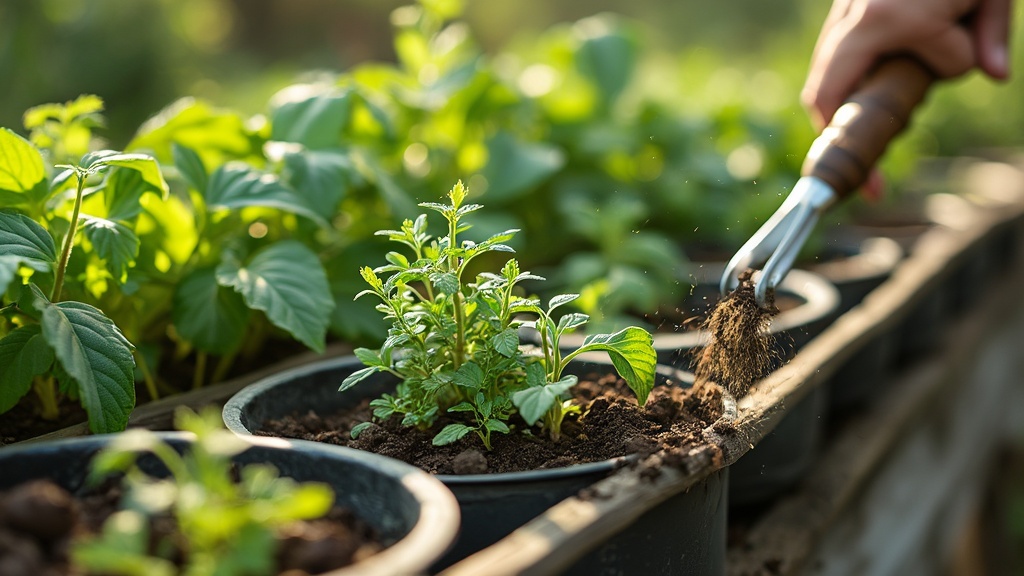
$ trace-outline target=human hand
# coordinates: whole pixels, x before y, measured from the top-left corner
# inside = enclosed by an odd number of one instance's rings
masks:
[[[815,47],[808,76],[801,97],[819,130],[827,123],[841,104],[848,98],[879,58],[891,53],[908,53],[917,57],[941,78],[958,76],[974,68],[979,68],[993,78],[1002,79],[1009,75],[1008,50],[1009,24],[1012,0],[834,0]]]

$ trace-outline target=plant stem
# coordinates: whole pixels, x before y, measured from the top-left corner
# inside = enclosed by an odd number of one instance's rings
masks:
[[[220,382],[224,379],[231,368],[237,355],[237,352],[233,352],[225,355],[220,358],[216,366],[212,377],[211,378],[211,384],[215,384]]]
[[[38,377],[33,380],[33,388],[41,405],[41,417],[46,420],[56,420],[59,416],[59,409],[56,398],[55,382],[52,376],[43,378]]]
[[[135,349],[134,354],[136,361],[141,373],[148,392],[150,395],[150,401],[157,401],[160,397],[155,380],[143,354],[136,350]]]
[[[202,388],[204,382],[207,360],[207,353],[203,351],[198,351],[196,357],[196,364],[193,377],[192,389],[195,390]]]
[[[70,257],[75,236],[77,232],[78,223],[83,197],[85,181],[85,175],[76,170],[77,184],[76,196],[69,228],[63,245],[61,254],[57,266],[54,285],[50,300],[52,302],[57,302],[60,298],[65,275],[66,268]]]
[[[448,260],[449,270],[455,274],[459,289],[452,296],[456,325],[455,344],[453,366],[456,370],[463,364],[465,356],[465,314],[462,302],[461,283],[461,272],[459,265],[458,258],[455,253],[458,220],[456,215],[449,219],[449,251]]]

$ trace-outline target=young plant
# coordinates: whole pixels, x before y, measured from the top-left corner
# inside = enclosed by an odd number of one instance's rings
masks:
[[[207,410],[201,416],[182,408],[176,414],[176,428],[195,434],[195,440],[184,455],[147,430],[131,430],[115,438],[110,447],[99,453],[92,463],[90,481],[96,483],[112,473],[125,473],[122,507],[105,522],[100,536],[73,544],[73,563],[91,573],[127,576],[173,575],[180,572],[173,559],[184,555],[180,573],[195,576],[225,576],[272,573],[275,565],[275,529],[288,523],[321,517],[332,507],[335,497],[329,486],[316,483],[301,483],[279,476],[277,470],[270,465],[250,464],[241,468],[236,477],[231,458],[247,449],[248,443],[222,428],[218,410]],[[150,518],[169,515],[176,522],[181,538],[165,535],[152,546],[148,527]],[[156,457],[171,474],[165,479],[152,478],[136,466],[138,456],[149,453]]]
[[[514,252],[506,243],[518,230],[508,230],[478,243],[459,240],[458,235],[470,227],[462,219],[483,206],[465,203],[467,191],[460,180],[448,193],[450,204],[424,203],[419,205],[444,215],[448,234],[434,241],[427,232],[426,214],[404,222],[400,230],[384,230],[377,233],[411,248],[412,258],[394,251],[387,255],[388,264],[374,269],[365,267],[359,272],[370,288],[355,296],[372,295],[381,300],[377,308],[391,324],[388,337],[379,350],[357,349],[356,354],[366,366],[344,380],[339,390],[346,390],[372,374],[385,371],[400,379],[396,392],[371,401],[375,418],[383,420],[400,414],[403,425],[429,429],[444,412],[466,415],[461,421],[446,425],[432,438],[435,445],[451,444],[473,431],[490,450],[492,433],[510,433],[509,419],[518,412],[530,426],[543,417],[543,428],[557,441],[564,415],[579,410],[563,398],[576,380],[576,376],[561,376],[569,361],[584,352],[605,351],[642,405],[653,386],[656,358],[650,334],[637,327],[589,337],[581,348],[563,356],[556,343],[561,334],[587,323],[585,314],[570,314],[555,322],[550,315],[554,309],[577,298],[576,294],[552,297],[545,312],[536,300],[515,295],[516,287],[521,281],[544,279],[520,270],[517,260],[508,259],[498,273],[479,273],[474,281],[466,280],[468,266],[479,256],[493,252]],[[537,316],[537,327],[543,338],[542,355],[530,355],[520,347],[518,332],[528,315]],[[371,423],[364,423],[351,430],[355,437]]]
[[[90,288],[102,291],[109,285],[123,286],[140,246],[133,224],[142,196],[150,192],[165,197],[169,190],[156,162],[150,156],[105,150],[85,154],[77,165],[57,165],[62,171],[51,177],[40,149],[6,128],[0,128],[0,293],[6,303],[0,310],[6,321],[0,329],[0,414],[9,410],[31,391],[35,391],[42,418],[56,419],[60,394],[79,401],[88,414],[90,430],[97,433],[123,430],[135,403],[134,348],[116,324],[101,310],[80,300],[88,297]],[[74,268],[75,290],[67,290],[73,263],[71,256],[77,243],[82,254]],[[82,207],[87,204],[96,210],[89,214]]]

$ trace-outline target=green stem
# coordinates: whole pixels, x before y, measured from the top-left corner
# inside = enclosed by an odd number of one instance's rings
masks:
[[[61,254],[57,266],[54,285],[50,300],[52,302],[57,302],[60,298],[65,275],[66,268],[70,257],[75,236],[77,232],[78,223],[83,197],[85,181],[85,175],[76,171],[77,181],[77,189],[75,201],[69,229],[65,238]]]
[[[155,380],[143,354],[136,350],[135,349],[134,354],[136,361],[141,373],[148,392],[150,396],[151,401],[159,400],[160,396],[156,384]]]
[[[233,352],[220,357],[220,358],[214,370],[211,380],[211,384],[215,384],[221,382],[226,376],[232,367],[238,352]]]
[[[193,377],[192,389],[195,390],[202,388],[204,381],[208,355],[203,351],[198,351],[196,357],[196,364]]]
[[[452,296],[456,324],[455,345],[453,366],[456,370],[463,364],[465,357],[465,313],[462,301],[461,286],[461,272],[455,252],[457,237],[457,217],[453,216],[449,221],[449,251],[448,260],[449,270],[455,274],[459,288]]]
[[[33,388],[40,402],[41,408],[41,417],[46,420],[56,420],[60,415],[56,397],[56,391],[54,379],[50,376],[44,378],[38,377],[33,380]]]

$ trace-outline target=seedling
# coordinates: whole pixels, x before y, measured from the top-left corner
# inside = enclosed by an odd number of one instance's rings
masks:
[[[176,414],[176,428],[195,434],[195,439],[183,455],[147,430],[132,430],[117,436],[92,462],[90,481],[96,483],[112,473],[123,473],[125,493],[120,510],[107,519],[99,536],[75,544],[72,553],[75,565],[93,573],[129,576],[186,574],[194,576],[225,576],[273,573],[275,562],[275,529],[288,523],[321,517],[332,507],[335,497],[329,486],[317,483],[301,483],[279,476],[277,470],[270,465],[250,464],[240,468],[236,479],[231,458],[247,449],[250,444],[221,427],[218,410],[206,410],[201,416],[182,408]],[[175,537],[165,536],[151,546],[150,518],[169,515],[175,522],[179,532]],[[170,477],[159,479],[143,473],[136,464],[138,456],[149,453],[167,468]],[[184,557],[180,571],[173,560]]]
[[[359,272],[370,287],[356,296],[372,295],[380,299],[377,308],[391,324],[387,339],[379,350],[359,348],[355,353],[366,366],[344,380],[339,390],[346,390],[376,372],[388,372],[400,380],[395,394],[385,394],[371,402],[375,419],[384,420],[400,414],[403,425],[429,429],[443,412],[464,414],[464,420],[446,425],[432,438],[435,445],[450,444],[475,431],[489,451],[492,433],[510,433],[509,419],[516,413],[530,426],[542,420],[542,427],[554,441],[560,437],[563,417],[580,409],[565,397],[578,378],[563,374],[570,360],[586,352],[605,351],[642,405],[653,387],[656,357],[649,332],[631,326],[615,333],[589,336],[579,349],[563,355],[558,346],[560,335],[583,326],[589,317],[582,313],[568,314],[555,321],[552,312],[579,297],[574,294],[553,296],[544,310],[538,300],[516,296],[516,286],[523,281],[544,279],[521,270],[516,259],[508,259],[498,273],[479,273],[474,282],[464,279],[469,264],[477,257],[490,252],[514,252],[506,243],[519,231],[511,228],[482,242],[459,241],[458,235],[470,227],[462,219],[483,206],[465,203],[467,190],[460,180],[448,193],[449,204],[423,203],[419,206],[441,213],[447,222],[447,234],[434,241],[427,232],[427,214],[403,222],[400,230],[383,230],[376,233],[411,248],[412,258],[394,251],[387,255],[388,264],[374,269],[365,266]],[[529,353],[520,346],[519,330],[531,316],[542,340],[539,353]],[[356,437],[371,424],[363,422],[351,431]]]

